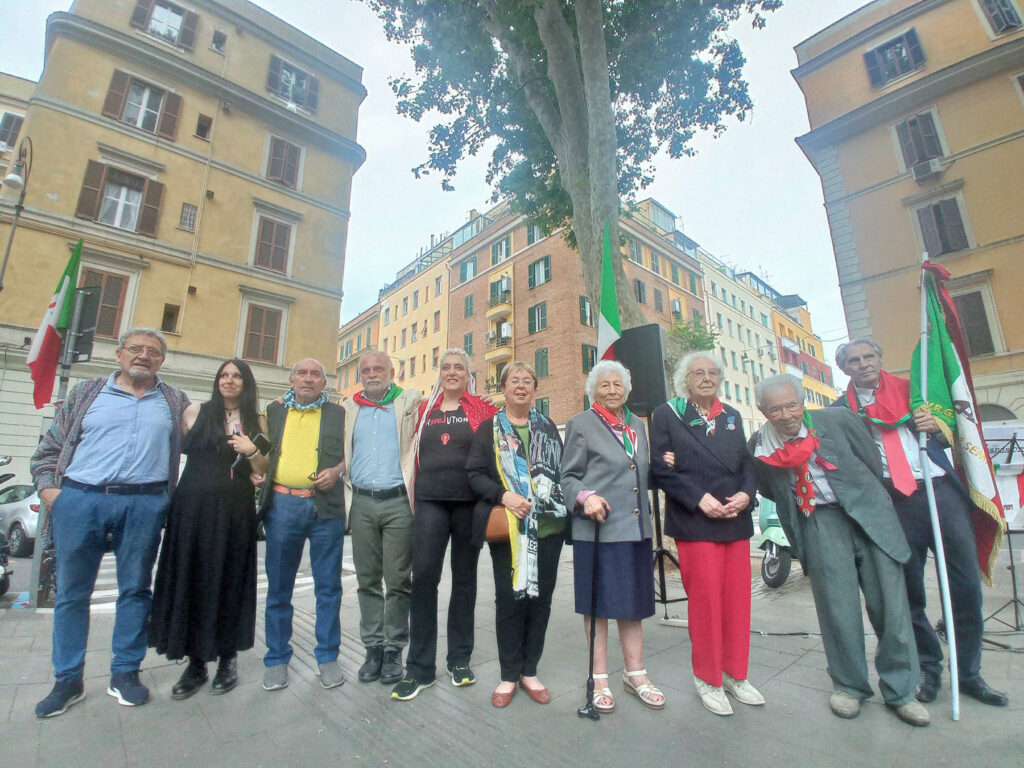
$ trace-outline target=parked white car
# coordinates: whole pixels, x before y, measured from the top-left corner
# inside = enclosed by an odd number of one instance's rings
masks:
[[[32,553],[37,532],[37,526],[41,502],[33,486],[29,484],[16,484],[0,488],[0,533],[8,539],[11,555],[17,557],[27,557]]]

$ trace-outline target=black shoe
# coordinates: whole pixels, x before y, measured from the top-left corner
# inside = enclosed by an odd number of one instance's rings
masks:
[[[382,664],[380,670],[380,682],[383,684],[393,684],[402,680],[404,672],[401,649],[389,649],[384,650]]]
[[[431,687],[435,684],[435,680],[426,681],[422,681],[412,678],[405,678],[396,685],[391,694],[391,698],[396,700],[405,701],[413,699],[424,689]]]
[[[990,687],[980,676],[970,681],[961,681],[959,685],[961,692],[983,703],[994,706],[1005,706],[1010,702],[1007,695]]]
[[[208,679],[208,675],[205,662],[195,659],[191,659],[189,664],[177,683],[172,688],[171,698],[175,700],[182,700],[191,697]]]
[[[358,672],[357,676],[359,681],[366,683],[378,680],[381,676],[382,661],[384,652],[382,646],[374,646],[367,649],[365,660]]]
[[[145,704],[149,701],[150,695],[149,689],[140,682],[138,669],[133,671],[112,673],[108,687],[107,694],[116,698],[119,704],[126,706],[140,706]]]
[[[447,667],[448,671],[451,676],[451,682],[454,687],[463,687],[475,684],[476,679],[471,669],[468,665],[456,665]]]
[[[941,683],[941,674],[925,671],[923,671],[920,682],[915,692],[915,698],[922,703],[931,703],[936,699]]]
[[[218,668],[211,686],[211,693],[217,695],[225,693],[233,689],[237,684],[238,677],[237,672],[237,655],[222,656],[219,661]]]
[[[82,677],[57,681],[49,695],[37,704],[35,708],[35,715],[39,718],[46,718],[55,717],[64,713],[69,707],[85,698],[84,687]]]

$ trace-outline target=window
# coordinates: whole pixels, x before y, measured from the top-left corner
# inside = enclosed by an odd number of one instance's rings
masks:
[[[895,126],[896,131],[906,168],[911,168],[930,159],[941,157],[943,153],[935,126],[933,115],[929,112],[924,112],[913,116]]]
[[[435,346],[432,350],[432,369],[436,370],[439,364],[440,348]]]
[[[912,28],[905,33],[864,54],[864,59],[872,87],[879,87],[912,71],[924,63],[925,57],[916,30]]]
[[[1021,19],[1014,6],[1012,0],[978,0],[995,34],[1001,34],[1015,29],[1019,29],[1022,25]]]
[[[638,279],[635,279],[635,294],[638,302],[642,304],[646,304],[646,286],[644,282]]]
[[[812,344],[808,344],[807,346],[807,350],[808,354],[814,357],[816,356],[815,352],[815,348]]]
[[[629,246],[629,257],[631,261],[642,265],[643,262],[642,257],[642,249],[639,242],[631,238],[628,239]]]
[[[582,346],[582,367],[583,373],[589,373],[596,363],[596,347],[592,345],[584,344]]]
[[[551,275],[550,256],[546,255],[530,264],[528,270],[528,278],[529,288],[534,288],[546,282],[550,281]]]
[[[434,311],[433,320],[433,328],[434,332],[440,331],[441,325],[441,314],[440,310]],[[368,330],[368,340],[369,338],[369,328]]]
[[[355,338],[355,351],[357,352],[361,350],[362,342],[362,337],[360,332]]]
[[[952,297],[959,317],[959,325],[967,347],[968,355],[974,356],[993,353],[995,348],[986,310],[984,299],[981,291],[976,290]]]
[[[400,332],[400,346],[402,347],[406,346],[407,340],[407,329],[403,328]]]
[[[664,312],[663,298],[663,294],[661,290],[655,288],[653,291],[654,307],[656,311],[660,312]]]
[[[582,295],[579,296],[580,318],[580,322],[585,325],[586,325],[594,328],[595,322],[590,301],[588,297]]]
[[[5,145],[8,147],[13,147],[17,140],[23,121],[23,116],[5,112],[0,120],[0,145]]]
[[[469,355],[473,355],[473,332],[468,333],[464,334],[463,346],[463,350]]]
[[[310,112],[316,112],[318,100],[319,82],[317,78],[294,65],[273,54],[271,56],[266,86],[269,91],[289,103],[305,109]]]
[[[724,303],[728,303],[728,296],[726,290],[723,288],[721,291],[721,296],[722,300]]]
[[[712,281],[711,284],[711,292],[713,297],[717,298],[718,294],[717,284],[716,283]]]
[[[227,36],[225,32],[218,30],[214,30],[211,42],[211,48],[218,53],[225,53],[226,47]]]
[[[177,329],[180,312],[180,305],[165,304],[164,306],[160,329],[162,332],[171,333],[176,333]]]
[[[418,340],[418,326],[415,322],[410,327],[410,342],[414,342]]]
[[[247,359],[273,363],[277,363],[277,352],[281,326],[282,310],[255,304],[249,304],[244,343],[242,356]]]
[[[770,328],[770,321],[769,316],[765,313],[761,313],[760,317],[762,326],[766,328]]]
[[[384,307],[383,320],[383,324],[387,326],[390,322],[390,306]]]
[[[725,380],[724,385],[725,394],[726,398],[732,398],[730,382],[726,381]]]
[[[418,308],[419,304],[419,289],[413,291],[412,298],[412,307],[414,310]]]
[[[741,307],[740,305],[741,312],[745,314],[746,312],[746,301],[741,299],[740,303]]]
[[[163,0],[139,0],[134,8],[130,21],[131,25],[170,43],[188,49],[193,48],[198,22],[198,15],[179,6]]]
[[[925,249],[932,256],[958,251],[969,247],[961,213],[956,198],[949,198],[920,208],[916,212]]]
[[[101,111],[104,115],[169,139],[174,140],[183,100],[180,95],[160,89],[135,79],[123,71],[115,70]]]
[[[187,231],[194,231],[195,227],[197,208],[196,206],[188,203],[183,202],[178,227]]]
[[[744,399],[747,405],[751,405],[751,395],[749,387],[744,387]]]
[[[465,295],[464,304],[464,317],[468,318],[474,315],[474,294],[470,294]]]
[[[89,160],[76,210],[76,216],[89,219],[130,231],[155,237],[163,191],[162,184]]]
[[[680,283],[680,272],[679,268],[676,264],[672,263],[671,266],[671,279],[674,284],[679,285]]]
[[[260,215],[258,227],[258,236],[254,261],[254,265],[286,274],[291,241],[291,226],[286,224]]]
[[[416,357],[414,356],[409,359],[409,376],[416,376]]]
[[[540,398],[535,401],[535,407],[538,412],[545,416],[549,416],[549,409],[550,407],[549,398]]]
[[[695,296],[698,292],[698,282],[697,277],[694,273],[688,272],[690,290]]]
[[[372,328],[368,326],[365,330],[366,330],[365,335],[365,347],[371,347],[372,332]]]
[[[407,296],[402,298],[401,307],[402,305],[402,316],[406,316],[408,313],[408,306],[409,300]]]
[[[97,318],[95,336],[116,339],[120,332],[121,321],[129,279],[127,276],[103,271],[83,266],[81,270],[80,287],[97,286],[101,287],[99,312]]]
[[[538,378],[548,377],[549,373],[549,363],[548,348],[541,348],[534,351],[534,368]]]
[[[672,301],[672,313],[674,318],[679,320],[682,316],[682,304],[681,299],[675,297]]]
[[[531,245],[543,239],[543,234],[539,226],[535,225],[529,225],[527,228],[527,244]]]
[[[492,244],[491,249],[491,266],[495,265],[507,259],[511,254],[511,235],[507,235],[506,237]]]
[[[352,356],[353,352],[353,344],[351,339],[345,342],[343,346],[342,359],[346,359]]]
[[[197,123],[194,135],[198,138],[204,140],[209,141],[212,128],[212,118],[206,115],[200,114],[197,119]]]
[[[739,370],[737,355],[735,351],[731,351],[731,363],[733,370]]]
[[[727,320],[727,331],[729,336],[732,337],[734,336],[733,321],[730,317]]]
[[[721,313],[716,313],[716,323],[720,331],[724,328],[724,324],[723,317]]]
[[[695,326],[703,326],[703,317],[699,309],[693,309],[692,314],[692,320]]]
[[[474,255],[459,264],[460,275],[460,283],[463,283],[474,278],[477,271],[477,257]]]
[[[547,324],[546,301],[528,308],[528,332],[532,334],[547,329]]]
[[[656,273],[660,275],[660,258],[658,254],[652,250],[651,255],[651,270]]]
[[[434,296],[436,297],[440,296],[443,290],[443,276],[440,275],[435,278]]]
[[[301,151],[299,147],[283,139],[276,137],[271,137],[266,170],[266,178],[271,181],[275,181],[291,188],[297,188]]]

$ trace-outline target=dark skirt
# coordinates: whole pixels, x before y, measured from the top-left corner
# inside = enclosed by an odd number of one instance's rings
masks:
[[[599,543],[596,616],[611,619],[633,621],[649,617],[655,614],[655,598],[651,539],[635,542]],[[584,615],[591,614],[591,587],[593,579],[594,545],[592,541],[575,540],[573,545],[575,612]]]

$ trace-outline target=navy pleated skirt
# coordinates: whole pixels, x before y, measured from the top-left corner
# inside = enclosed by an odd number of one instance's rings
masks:
[[[653,616],[655,609],[652,546],[650,538],[636,542],[619,542],[599,543],[596,617],[632,621]],[[592,541],[573,540],[575,612],[584,615],[591,614],[591,588],[593,580],[594,546]]]

